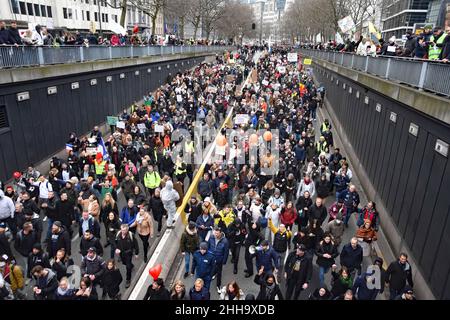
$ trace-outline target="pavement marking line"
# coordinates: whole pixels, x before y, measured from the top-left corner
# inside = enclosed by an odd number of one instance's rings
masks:
[[[77,240],[78,240],[79,236],[79,234],[76,234],[74,238],[73,237],[71,241],[74,242]]]
[[[158,244],[158,245],[135,286],[134,287],[128,299],[129,300],[137,300],[138,296],[145,284],[148,277],[149,271],[155,264],[159,259],[159,257],[165,247],[171,233],[172,229],[167,229]],[[183,226],[186,218],[184,211],[186,204],[194,190],[197,186],[198,181],[203,174],[204,169],[212,154],[215,149],[216,145],[215,143],[211,146],[207,155],[201,165],[186,194],[183,199],[181,206],[177,210],[177,212],[174,218],[176,222],[181,214],[183,221]],[[220,129],[218,130],[218,134],[220,134],[221,129],[225,126],[230,119],[233,113],[234,107],[232,107],[229,112],[227,116],[222,124]],[[241,89],[246,85],[252,73],[250,72],[245,82]]]

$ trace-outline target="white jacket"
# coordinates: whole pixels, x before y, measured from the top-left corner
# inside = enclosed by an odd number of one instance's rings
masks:
[[[12,199],[4,195],[4,191],[0,190],[0,219],[5,219],[9,217],[14,217],[15,207],[13,202]]]

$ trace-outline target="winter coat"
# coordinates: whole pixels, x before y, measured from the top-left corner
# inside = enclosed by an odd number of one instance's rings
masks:
[[[286,260],[285,267],[285,271],[287,274],[287,282],[294,281],[298,284],[302,285],[311,281],[313,269],[312,261],[312,257],[307,252],[301,257],[296,254],[296,250],[289,253],[289,254]],[[293,270],[298,260],[300,264],[299,271]]]
[[[95,276],[95,281],[97,281],[101,280],[103,275],[105,271],[106,265],[105,261],[99,256],[95,254],[95,257],[91,259],[87,256],[83,256],[80,267],[82,275],[86,274]]]
[[[96,249],[96,253],[101,256],[102,254],[103,256],[103,247],[99,240],[99,239],[94,236],[92,236],[92,238],[88,240],[83,237],[85,236],[83,236],[80,241],[80,252],[82,256],[86,256],[87,252],[90,247],[94,247]]]
[[[47,253],[41,251],[36,255],[31,252],[28,257],[27,262],[27,274],[28,278],[31,278],[31,271],[35,266],[39,265],[45,268],[51,268],[49,257]]]
[[[56,275],[51,269],[45,268],[45,269],[48,273],[45,277],[38,279],[36,279],[36,284],[34,285],[40,289],[41,289],[41,293],[38,295],[34,295],[40,298],[37,299],[49,300],[53,300],[57,297],[55,296],[58,286],[58,282],[56,276]]]
[[[334,243],[338,246],[340,245],[342,241],[342,237],[344,233],[345,229],[344,223],[341,221],[340,225],[339,223],[338,225],[334,219],[327,224],[326,229],[325,231],[330,233],[332,235]]]
[[[332,271],[332,285],[331,292],[333,297],[337,297],[343,295],[347,290],[352,289],[353,284],[353,280],[349,275],[349,277],[346,282],[343,278],[342,278],[340,274],[335,272],[336,271]]]
[[[339,212],[343,215],[341,216],[345,218],[347,209],[343,204],[340,209],[338,206],[336,201],[329,209],[329,219],[330,221],[336,219]]]
[[[207,218],[205,222],[204,217],[204,215],[202,215],[197,218],[196,225],[198,232],[199,237],[203,239],[205,239],[206,236],[209,231],[211,231],[214,225],[214,220],[210,215],[206,216]]]
[[[22,229],[21,231],[17,233],[16,239],[14,242],[14,247],[22,256],[27,257],[31,253],[33,245],[39,241],[37,232],[33,229],[29,234],[25,235]],[[7,255],[11,255],[11,253]]]
[[[66,231],[64,226],[60,226],[60,231],[56,234],[52,234],[51,238],[47,240],[47,249],[50,257],[55,257],[58,250],[63,249],[65,249],[66,254],[69,256],[71,255],[71,239],[69,233]]]
[[[278,228],[274,226],[271,220],[269,220],[269,226],[271,230],[274,234],[273,239],[273,247],[276,252],[280,254],[285,253],[289,245],[290,239],[292,235],[292,231],[287,231],[281,232]]]
[[[365,273],[356,278],[355,283],[354,283],[352,288],[352,292],[357,296],[358,300],[375,300],[380,290],[375,288],[369,289],[367,286],[367,282],[366,277],[371,275]]]
[[[120,215],[120,219],[123,224],[128,224],[128,226],[131,226],[134,222],[135,221],[138,214],[138,209],[135,205],[131,208],[130,208],[127,206],[123,208]]]
[[[364,242],[370,243],[377,240],[377,234],[375,230],[371,227],[367,228],[364,227],[366,226],[361,226],[357,231],[355,237],[360,238],[362,238]]]
[[[266,273],[270,273],[273,269],[274,264],[276,269],[279,269],[279,257],[277,253],[273,248],[270,248],[266,251],[260,250],[256,251],[256,269],[258,270],[263,266]]]
[[[0,190],[0,220],[2,220],[10,217],[14,214],[15,210],[15,206],[11,198],[5,196],[3,190]]]
[[[297,195],[296,193],[297,198],[298,198],[305,195],[304,194],[307,190],[310,194],[311,199],[312,198],[315,196],[316,192],[316,190],[314,182],[311,179],[308,184],[306,184],[304,178],[299,184],[297,191]]]
[[[255,283],[260,286],[260,290],[256,298],[256,300],[276,300],[275,297],[278,297],[278,300],[284,300],[281,290],[278,284],[276,283],[273,284],[274,286],[273,290],[269,293],[269,289],[266,281],[269,274],[265,275],[264,273],[260,275],[256,274],[254,280]]]
[[[188,203],[185,207],[185,213],[188,214],[189,214],[188,221],[189,222],[196,222],[198,217],[200,217],[202,214],[202,208],[201,204],[198,203],[194,204]]]
[[[151,208],[151,210],[153,217],[156,220],[154,221],[158,221],[165,213],[166,212],[161,199],[160,197],[155,197],[155,196],[151,198],[149,202],[149,208]]]
[[[295,222],[297,218],[297,214],[296,210],[292,207],[293,208],[289,209],[284,208],[281,212],[280,216],[281,220],[281,223],[287,225],[293,225]]]
[[[218,241],[212,234],[208,241],[208,249],[214,256],[216,260],[216,264],[226,264],[228,258],[229,252],[229,244],[227,239],[226,238],[224,233],[222,231],[221,236],[221,237]]]
[[[325,288],[326,292],[323,296],[320,296],[319,292],[320,288],[318,288],[312,293],[311,293],[308,300],[331,300],[332,296],[330,292],[326,289]]]
[[[198,293],[195,289],[195,287],[192,287],[189,293],[190,297],[190,300],[197,301],[206,300],[210,300],[210,294],[207,288],[206,287],[202,287],[202,290],[199,292]]]
[[[325,220],[327,216],[327,211],[325,206],[323,205],[322,204],[319,208],[315,203],[309,208],[309,218],[312,219],[316,219],[318,220],[318,224],[320,227]]]
[[[219,300],[230,300],[229,292],[228,294],[227,289],[227,288],[225,285],[221,290]],[[236,296],[232,299],[231,300],[245,300],[245,295],[241,288],[239,291],[239,298]]]
[[[198,186],[198,192],[202,197],[203,199],[211,195],[213,191],[214,185],[212,181],[210,180],[205,181],[207,180],[202,179],[199,183]]]
[[[316,183],[316,186],[317,196],[321,198],[325,198],[329,195],[330,191],[330,185],[329,181],[325,180],[326,181],[320,180]]]
[[[113,269],[111,270],[107,268],[106,269],[103,275],[102,282],[103,287],[111,298],[117,295],[120,291],[120,284],[122,283],[123,279],[123,278],[119,269]]]
[[[192,232],[187,225],[185,231],[182,235],[180,242],[180,248],[181,252],[193,253],[198,249],[199,243],[199,237],[197,233],[197,230],[195,228]]]
[[[350,243],[347,243],[343,248],[340,255],[340,261],[341,265],[346,267],[350,270],[348,271],[352,271],[355,269],[360,269],[363,258],[363,252],[362,248],[358,243],[356,249],[353,249]]]
[[[210,252],[209,251],[202,255],[199,249],[194,254],[193,256],[192,271],[196,276],[197,277],[204,279],[209,279],[212,277],[215,267],[215,263],[216,259],[214,255]]]
[[[104,221],[106,237],[109,244],[110,243],[111,244],[115,242],[115,237],[118,232],[119,230],[120,232],[120,226],[121,224],[118,218],[117,218],[113,220],[106,219]]]
[[[143,300],[170,300],[170,295],[168,290],[163,286],[162,286],[158,289],[157,290],[153,289],[152,284],[150,284],[144,297]]]
[[[350,181],[347,176],[344,177],[340,176],[336,176],[333,182],[333,183],[336,188],[336,192],[340,192],[345,191]]]
[[[411,265],[407,261],[405,265],[401,265],[399,261],[395,261],[391,263],[386,271],[386,283],[389,283],[390,288],[398,291],[402,291],[405,287],[407,282],[413,288],[412,271]]]
[[[316,262],[320,267],[329,268],[334,264],[335,264],[335,259],[339,254],[335,245],[332,240],[328,243],[326,243],[323,239],[319,244],[316,250],[317,260]],[[322,256],[325,254],[330,254],[332,258],[326,258]]]
[[[88,222],[88,228],[92,234],[96,237],[100,239],[100,227],[99,223],[94,217],[90,216],[89,215]],[[83,223],[83,218],[80,218],[79,225],[79,236],[82,237],[83,233],[82,225]]]
[[[55,219],[56,221],[60,221],[65,227],[70,228],[70,227],[75,219],[74,205],[69,201],[69,200],[65,201],[60,200],[56,202],[55,211],[56,218]]]
[[[180,199],[179,193],[175,190],[174,190],[172,181],[168,180],[170,181],[167,181],[165,186],[161,191],[161,199],[163,203],[165,209],[169,212],[175,212],[177,208],[176,207],[176,203],[174,203]]]
[[[340,200],[341,198],[344,202],[344,205],[348,208],[357,208],[360,202],[359,194],[355,191],[354,192],[350,192],[349,189],[347,189],[340,194]]]
[[[60,279],[67,276],[68,276],[67,271],[68,265],[68,261],[62,261],[56,262],[56,260],[55,260],[52,265],[52,270],[56,273],[58,281],[62,280]]]
[[[120,230],[116,235],[115,240],[115,242],[116,248],[120,250],[120,253],[121,257],[127,256],[131,256],[134,252],[136,256],[137,255],[139,254],[139,246],[136,238],[130,230],[127,235],[123,238]]]

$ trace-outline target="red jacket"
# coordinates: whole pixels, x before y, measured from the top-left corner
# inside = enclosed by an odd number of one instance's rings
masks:
[[[295,208],[292,207],[291,209],[283,209],[280,215],[281,219],[281,223],[285,225],[293,225],[297,217],[297,213],[295,209]]]

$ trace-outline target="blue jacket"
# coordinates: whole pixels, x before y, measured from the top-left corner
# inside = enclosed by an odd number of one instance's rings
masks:
[[[212,276],[214,271],[215,263],[215,259],[214,255],[210,252],[209,251],[202,255],[199,249],[194,254],[193,256],[192,273],[195,273],[196,277],[204,279],[210,279]]]
[[[336,191],[339,192],[340,192],[344,191],[347,187],[348,183],[350,182],[347,176],[344,177],[340,176],[336,176],[333,182],[333,183],[336,187]]]
[[[274,263],[276,269],[279,269],[279,266],[278,255],[275,250],[271,247],[266,251],[260,250],[261,251],[256,251],[256,267],[257,271],[262,267],[260,266],[264,266],[264,272],[267,273],[271,273],[273,268]]]
[[[122,209],[120,216],[122,223],[127,224],[130,226],[133,224],[137,216],[138,212],[137,208],[135,207],[134,207],[131,209],[127,206]],[[134,211],[134,215],[130,214]]]
[[[306,157],[306,151],[304,147],[300,147],[299,145],[295,145],[293,152],[294,150],[296,160],[301,161],[303,161]]]
[[[210,300],[210,294],[207,288],[205,287],[204,286],[200,292],[195,291],[195,288],[191,288],[190,293],[189,291],[190,299],[191,300],[197,301],[204,300]]]
[[[216,263],[219,264],[219,263],[226,264],[229,253],[229,245],[228,241],[223,233],[221,238],[216,245],[215,237],[212,235],[209,239],[208,244],[208,248],[210,252],[212,252],[216,259]]]
[[[207,235],[208,231],[212,230],[212,228],[214,224],[214,220],[209,214],[208,216],[208,220],[207,218],[206,223],[203,219],[203,215],[202,215],[197,218],[196,223],[197,228],[199,237],[203,239],[205,239],[206,235]],[[202,226],[202,225],[206,227],[206,229],[201,229],[200,226]]]
[[[343,200],[344,200],[344,205],[349,208],[353,207],[354,202],[356,207],[359,205],[360,201],[359,194],[355,191],[356,192],[351,192],[347,189],[340,194],[339,198]]]
[[[362,247],[358,244],[356,249],[353,249],[350,243],[347,243],[343,248],[340,255],[340,263],[341,265],[347,267],[351,272],[352,270],[361,268],[361,266],[363,258],[363,252]]]
[[[357,295],[358,300],[375,300],[380,290],[381,289],[369,289],[367,286],[366,276],[367,276],[371,275],[366,273],[358,277],[357,278],[353,286],[352,291],[353,293]]]

